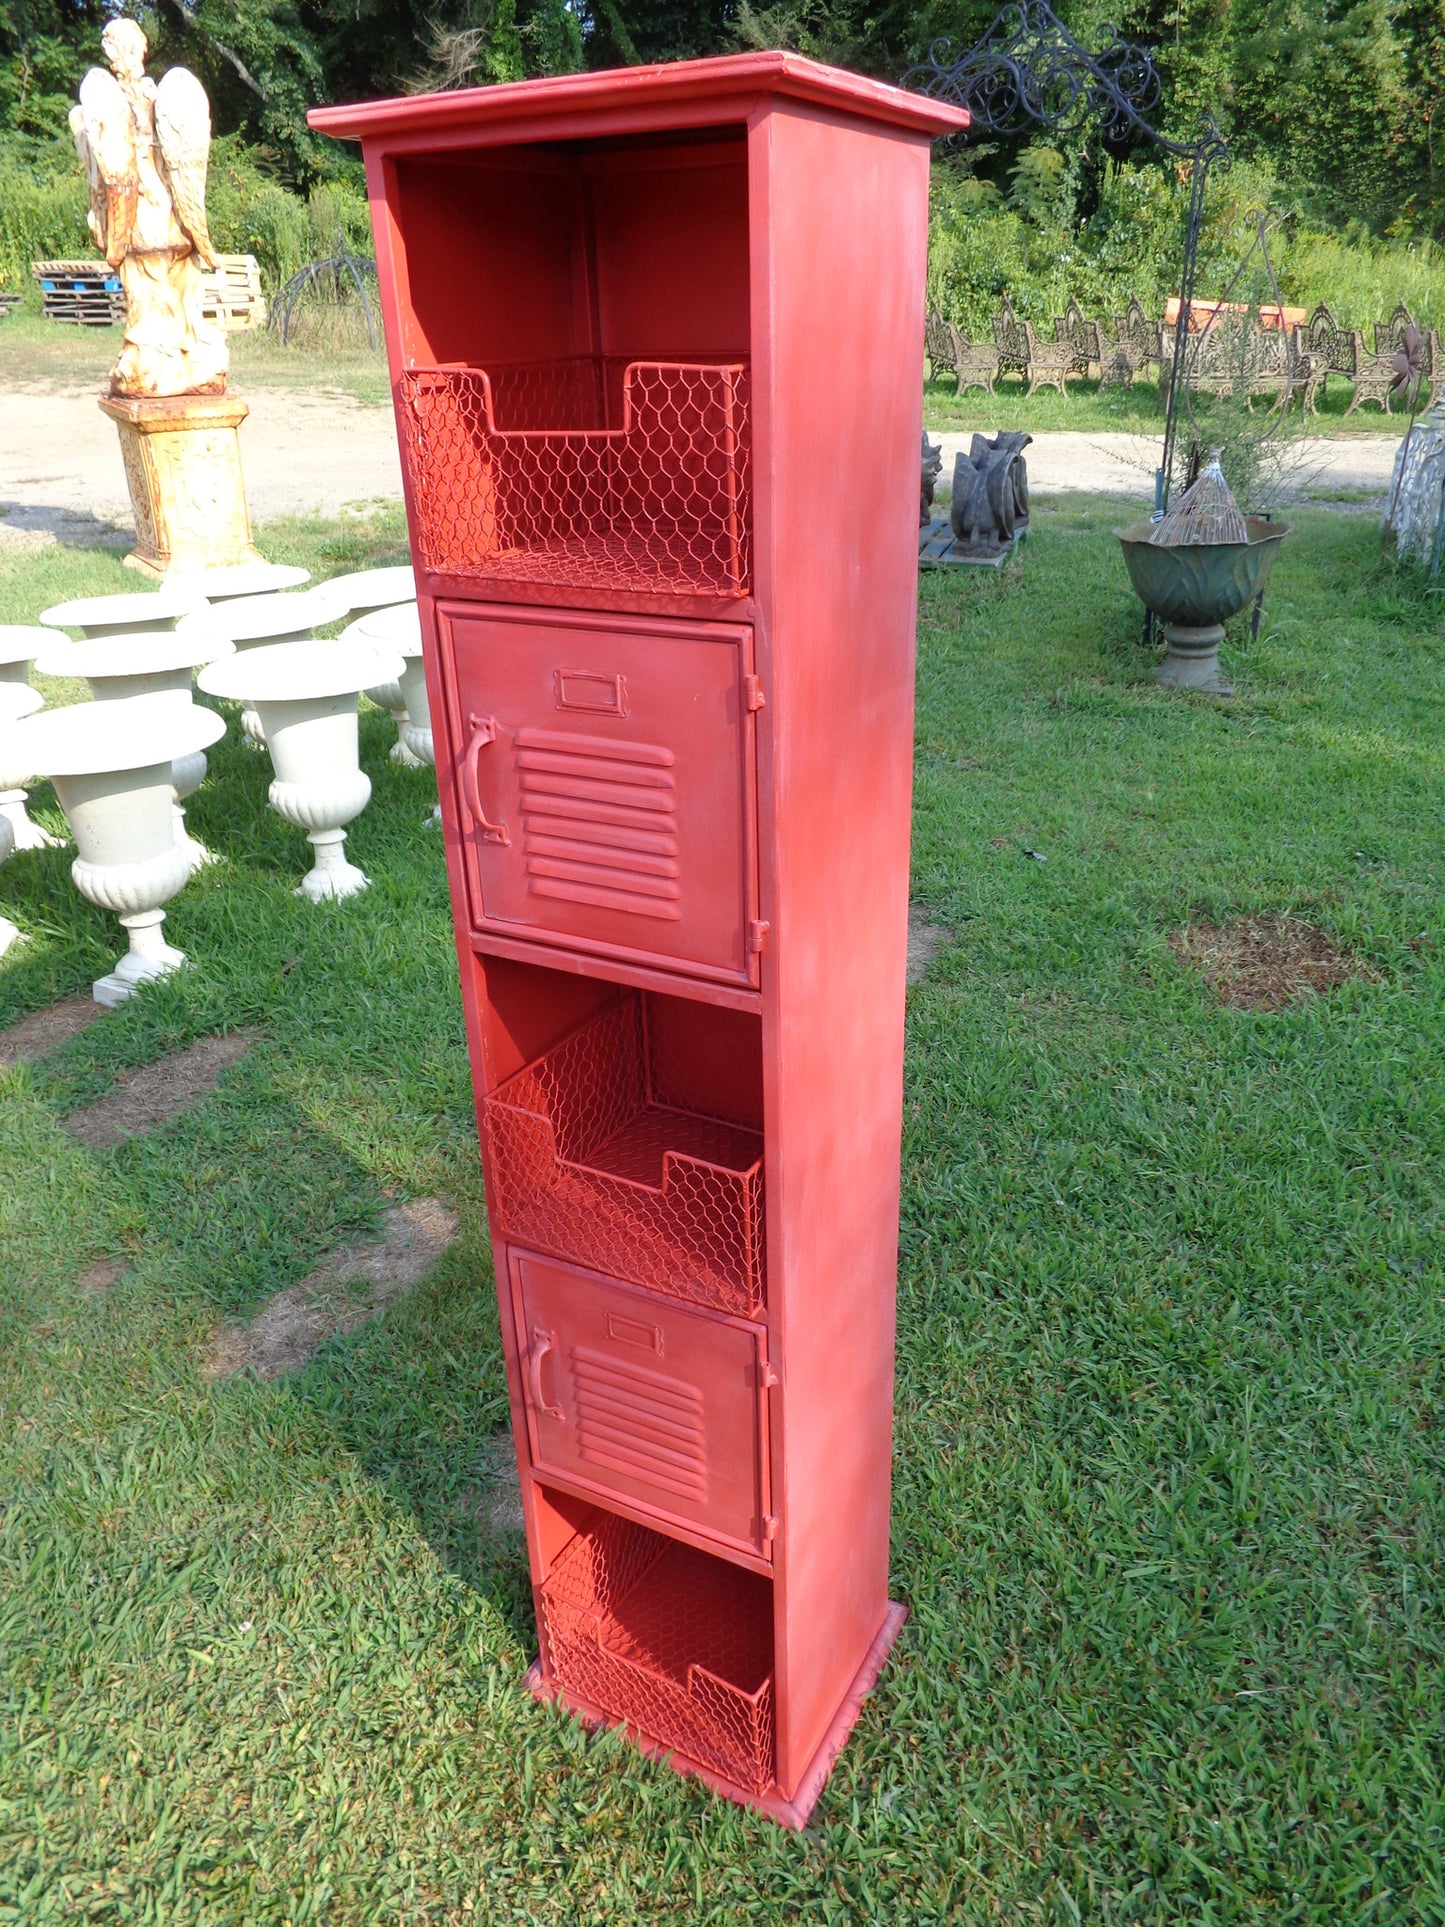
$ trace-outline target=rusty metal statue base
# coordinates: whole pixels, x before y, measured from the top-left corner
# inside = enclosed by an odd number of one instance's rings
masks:
[[[124,562],[155,580],[173,579],[204,570],[263,560],[253,545],[240,459],[238,430],[249,411],[247,402],[233,395],[185,395],[172,397],[102,397],[99,406],[116,423],[137,532],[136,545]]]

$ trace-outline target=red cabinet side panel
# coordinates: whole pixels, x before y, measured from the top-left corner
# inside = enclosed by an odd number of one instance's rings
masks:
[[[760,755],[761,813],[765,828],[763,916],[775,931],[764,986],[770,1288],[781,1344],[779,1623],[779,1784],[792,1793],[887,1616],[890,1470],[910,814],[916,563],[914,480],[920,433],[928,146],[912,136],[862,132],[811,110],[777,104],[753,132],[753,260],[760,639],[772,701],[770,753]]]

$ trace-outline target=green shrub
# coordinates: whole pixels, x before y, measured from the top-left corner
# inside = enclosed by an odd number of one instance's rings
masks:
[[[339,233],[350,251],[369,256],[373,247],[366,200],[350,181],[331,181],[313,187],[309,202],[291,191],[259,164],[255,153],[235,135],[217,138],[213,143],[207,197],[208,217],[213,240],[220,253],[255,255],[270,294],[309,260],[333,254]],[[38,144],[13,143],[0,150],[0,287],[23,288],[28,282],[32,260],[93,257],[96,251],[86,225],[88,195],[79,161],[67,139]]]
[[[1109,166],[1095,212],[1081,224],[1068,218],[1073,197],[1068,165],[1053,148],[1030,147],[1012,169],[1007,206],[993,183],[975,175],[968,160],[945,159],[933,170],[928,297],[977,338],[986,338],[1001,295],[1007,294],[1018,314],[1048,328],[1073,294],[1087,313],[1103,316],[1121,312],[1132,293],[1156,316],[1178,288],[1190,181],[1170,162]],[[1403,300],[1421,325],[1445,327],[1445,249],[1429,241],[1376,240],[1357,222],[1341,233],[1322,232],[1293,215],[1271,232],[1269,249],[1283,299],[1307,307],[1326,300],[1341,324],[1367,330]],[[1212,175],[1199,254],[1197,293],[1222,297],[1248,251],[1262,210],[1286,213],[1269,170],[1240,160]],[[1252,279],[1244,300],[1268,299]]]
[[[0,147],[0,286],[19,290],[30,282],[30,265],[34,260],[91,257],[95,250],[86,225],[88,194],[74,149],[58,142],[48,145],[33,159]]]
[[[1301,227],[1286,230],[1276,262],[1285,299],[1310,306],[1324,298],[1342,325],[1364,329],[1385,318],[1401,299],[1421,325],[1445,329],[1445,248],[1429,240],[1375,242],[1360,226],[1353,225],[1342,236]]]
[[[366,199],[349,183],[334,181],[313,187],[308,203],[259,167],[254,155],[233,135],[214,141],[208,190],[208,212],[213,238],[221,252],[254,254],[261,266],[263,281],[271,294],[309,261],[334,254],[340,233],[349,251],[368,256],[374,251]]]

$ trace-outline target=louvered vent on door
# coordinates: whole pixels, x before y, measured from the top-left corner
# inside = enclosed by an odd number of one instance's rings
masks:
[[[517,732],[515,750],[522,814],[527,887],[531,894],[671,921],[682,918],[673,752],[660,746],[525,728]]]
[[[771,1512],[766,1464],[767,1387],[777,1381],[765,1366],[763,1328],[706,1313],[536,1253],[513,1249],[509,1255],[517,1326],[527,1348],[523,1368],[532,1466],[545,1477],[642,1509],[649,1520],[675,1521],[752,1554],[769,1555]]]
[[[623,1358],[579,1346],[573,1348],[570,1358],[579,1455],[588,1462],[641,1479],[653,1487],[699,1503],[707,1497],[707,1464],[703,1401],[696,1388],[682,1380],[635,1366]]]

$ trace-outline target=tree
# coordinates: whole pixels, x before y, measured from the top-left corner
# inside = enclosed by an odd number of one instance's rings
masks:
[[[0,127],[46,143],[65,133],[66,121],[81,72],[100,58],[100,36],[111,10],[102,0],[0,0]]]

